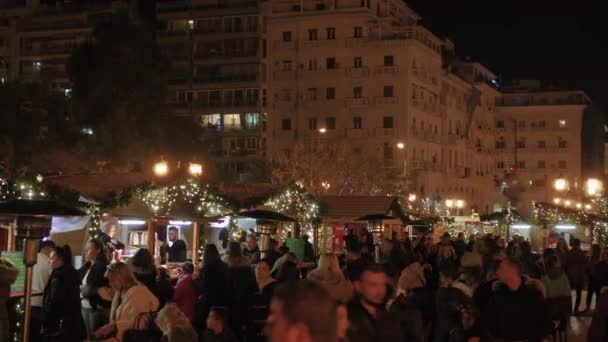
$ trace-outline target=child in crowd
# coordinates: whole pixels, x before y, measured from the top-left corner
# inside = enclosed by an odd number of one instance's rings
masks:
[[[226,323],[227,321],[227,316],[225,310],[215,307],[211,309],[207,319],[207,329],[204,334],[203,342],[239,342],[235,336]]]

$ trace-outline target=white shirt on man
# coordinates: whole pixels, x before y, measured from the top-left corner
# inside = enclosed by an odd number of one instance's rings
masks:
[[[38,307],[42,307],[43,298],[43,294],[46,286],[50,277],[51,269],[49,262],[49,257],[42,253],[37,253],[37,263],[33,266],[32,288],[33,298],[32,296],[31,306]]]

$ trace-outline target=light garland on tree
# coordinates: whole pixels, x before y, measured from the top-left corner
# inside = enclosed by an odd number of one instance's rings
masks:
[[[100,213],[99,206],[92,204],[86,208],[86,212],[89,217],[90,215],[89,226],[90,224],[89,230],[89,234],[92,239],[99,239],[102,233],[101,228]]]
[[[314,230],[314,226],[319,217],[320,210],[319,205],[311,194],[305,192],[301,185],[297,184],[295,186],[291,186],[282,192],[268,200],[265,205],[282,214],[293,216],[299,221],[302,231],[310,236],[313,236]]]
[[[176,203],[181,203],[193,209],[193,214],[208,215],[221,215],[232,211],[230,206],[224,198],[215,194],[211,186],[207,184],[202,185],[190,178],[184,183],[157,188],[136,190],[136,198],[140,199],[154,214],[169,216],[175,207]]]
[[[597,198],[593,200],[595,204],[593,211],[586,211],[570,209],[560,207],[545,203],[535,203],[534,210],[534,217],[538,225],[542,225],[563,223],[567,223],[579,225],[587,225],[592,229],[597,240],[601,241],[605,244],[608,243],[608,216],[603,215],[608,209],[606,206],[606,199],[601,198]]]
[[[24,180],[13,182],[4,179],[0,179],[0,200],[21,199],[29,199],[29,200],[41,198],[45,198],[47,194],[41,184],[42,180],[36,182],[32,182]]]
[[[13,335],[13,341],[16,342],[22,341],[23,333],[23,327],[21,322],[23,321],[24,313],[23,305],[20,300],[15,304],[14,311],[16,316],[15,323],[15,329]]]

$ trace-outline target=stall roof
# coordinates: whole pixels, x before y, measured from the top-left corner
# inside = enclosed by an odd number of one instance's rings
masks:
[[[355,220],[363,216],[368,215],[381,214],[388,215],[405,220],[405,215],[397,197],[383,196],[321,196],[319,199],[321,207],[321,217],[326,218],[343,218],[351,220]]]
[[[142,173],[91,173],[93,174],[70,175],[62,175],[49,177],[45,178],[45,182],[59,187],[64,189],[68,189],[96,199],[105,199],[109,197],[113,194],[135,185],[141,184],[147,181],[146,175]]]

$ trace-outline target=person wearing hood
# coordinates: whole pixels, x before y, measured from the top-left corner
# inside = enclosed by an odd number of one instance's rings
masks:
[[[423,269],[419,262],[414,262],[406,267],[401,273],[398,284],[399,288],[397,297],[390,306],[389,312],[399,317],[404,339],[404,341],[419,342],[423,342],[426,329],[432,322],[434,306],[434,300],[432,291],[425,287],[426,281]]]
[[[347,303],[352,299],[354,290],[351,281],[346,280],[340,268],[337,257],[332,253],[325,253],[320,256],[317,268],[308,273],[307,279],[318,283],[326,289],[334,300],[343,303]]]

